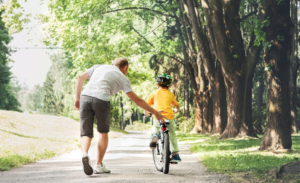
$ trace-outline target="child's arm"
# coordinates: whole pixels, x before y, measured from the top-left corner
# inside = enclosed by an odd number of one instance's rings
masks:
[[[178,113],[180,110],[180,106],[178,104],[176,107],[176,111],[174,111],[174,113]]]
[[[150,113],[148,111],[144,110],[144,115],[146,116],[150,116]]]

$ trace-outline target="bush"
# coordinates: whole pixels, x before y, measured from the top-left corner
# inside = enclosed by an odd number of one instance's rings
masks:
[[[187,118],[183,117],[179,119],[181,120],[179,121],[181,121],[179,125],[179,130],[185,133],[191,132],[193,129],[195,124],[195,120],[192,118]]]
[[[256,132],[257,133],[259,134],[263,134],[264,133],[266,124],[266,120],[267,110],[265,106],[260,108],[259,108],[255,106],[253,106],[253,110],[252,114],[253,120],[253,126]]]

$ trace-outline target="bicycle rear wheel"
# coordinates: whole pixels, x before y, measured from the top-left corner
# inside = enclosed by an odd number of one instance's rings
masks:
[[[153,159],[156,169],[161,172],[163,171],[163,162],[162,155],[163,147],[161,139],[159,138],[157,142],[156,148],[152,150]]]
[[[163,172],[164,174],[168,174],[169,170],[170,160],[170,146],[169,135],[170,134],[166,133],[164,135],[163,154],[162,152],[163,156]]]

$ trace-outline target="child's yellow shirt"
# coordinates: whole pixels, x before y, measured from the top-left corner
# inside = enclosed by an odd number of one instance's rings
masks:
[[[163,110],[162,115],[163,115],[169,119],[174,119],[175,115],[172,109],[172,105],[175,107],[179,106],[178,105],[178,103],[175,98],[174,94],[167,89],[163,88],[160,88],[152,93],[149,97],[147,101],[148,105],[152,106],[153,105],[154,105],[154,109],[158,111]]]

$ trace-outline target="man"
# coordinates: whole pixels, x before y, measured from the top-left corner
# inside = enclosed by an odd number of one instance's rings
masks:
[[[93,169],[91,166],[90,160],[88,153],[93,135],[93,128],[94,116],[96,117],[97,123],[97,129],[100,134],[98,141],[96,164],[94,168],[94,174],[105,173],[111,173],[105,166],[102,161],[108,145],[108,137],[110,118],[110,96],[111,96],[122,90],[126,93],[128,97],[140,107],[145,110],[153,114],[159,120],[164,121],[164,117],[162,114],[151,107],[142,99],[133,92],[129,80],[124,76],[127,74],[129,65],[127,60],[123,58],[115,59],[114,66],[108,65],[96,65],[88,70],[84,73],[78,76],[76,87],[76,96],[75,107],[79,110],[80,108],[80,121],[81,139],[82,161],[85,174],[89,175],[93,174]],[[82,93],[81,92],[85,79],[90,79]]]

